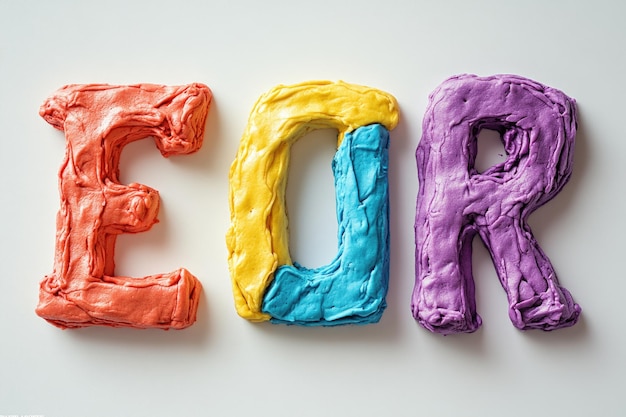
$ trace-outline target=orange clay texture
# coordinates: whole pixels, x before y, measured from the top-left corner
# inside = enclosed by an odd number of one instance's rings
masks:
[[[49,97],[41,107],[40,115],[54,127],[65,132],[66,154],[59,171],[60,207],[58,213],[54,271],[41,281],[37,314],[59,328],[76,328],[97,325],[117,327],[181,329],[194,324],[201,288],[199,280],[184,268],[168,273],[136,278],[115,276],[114,249],[117,234],[148,231],[157,220],[159,205],[159,191],[140,184],[119,184],[119,164],[121,152],[125,145],[136,140],[152,137],[163,156],[192,153],[201,148],[207,115],[212,96],[209,88],[201,84],[178,86],[142,85],[120,86],[90,84],[65,86]]]

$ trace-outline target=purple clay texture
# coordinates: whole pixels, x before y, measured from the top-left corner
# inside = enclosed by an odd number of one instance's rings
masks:
[[[416,153],[419,181],[415,227],[416,253],[416,281],[412,299],[412,312],[418,322],[431,331],[442,334],[474,332],[482,323],[476,311],[475,294],[471,262],[473,237],[478,233],[490,253],[500,281],[508,296],[510,319],[516,328],[551,330],[570,326],[576,323],[581,310],[567,290],[559,285],[553,266],[536,241],[527,223],[527,218],[533,211],[553,198],[569,180],[572,171],[573,153],[577,125],[575,101],[559,91],[523,77],[511,75],[497,75],[486,77],[459,75],[446,80],[432,93],[423,121],[423,134]],[[499,132],[507,155],[506,160],[481,173],[474,168],[477,152],[477,137],[482,128]]]

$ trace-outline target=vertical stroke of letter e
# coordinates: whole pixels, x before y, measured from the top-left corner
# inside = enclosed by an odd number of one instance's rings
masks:
[[[201,286],[197,278],[184,268],[168,273],[135,278],[114,275],[114,247],[117,234],[147,231],[157,220],[159,205],[158,191],[141,184],[122,185],[119,181],[119,162],[122,148],[132,141],[152,137],[163,156],[192,153],[201,148],[208,110],[212,99],[211,91],[204,85],[165,86],[146,84],[122,86],[95,85],[67,85],[47,99],[40,109],[40,115],[54,127],[65,132],[66,144],[65,158],[59,171],[60,208],[58,212],[54,271],[41,282],[37,314],[59,328],[75,328],[96,325],[143,328],[180,329],[190,326],[195,321]]]

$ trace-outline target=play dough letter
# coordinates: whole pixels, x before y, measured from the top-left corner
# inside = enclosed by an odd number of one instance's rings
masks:
[[[201,83],[175,87],[152,85],[119,86],[99,85],[70,85],[59,90],[42,105],[40,115],[53,126],[65,132],[66,142],[66,155],[59,172],[61,205],[57,218],[57,234],[54,271],[41,282],[37,314],[62,329],[99,325],[122,327],[177,329],[184,328],[194,323],[201,287],[200,282],[184,268],[170,273],[137,278],[114,276],[114,247],[117,234],[147,231],[156,221],[159,205],[158,191],[139,184],[119,184],[119,161],[122,148],[130,142],[152,136],[163,156],[191,153],[199,149],[202,143],[206,118],[211,98],[211,91]]]
[[[554,197],[570,179],[576,126],[576,102],[559,91],[521,77],[505,75],[482,78],[465,75],[449,79],[433,92],[423,121],[423,135],[416,152],[420,187],[418,196],[415,228],[416,250],[416,282],[411,306],[415,318],[429,330],[443,334],[475,331],[482,322],[476,311],[471,261],[472,239],[478,233],[489,251],[501,283],[508,295],[510,319],[517,328],[550,330],[574,325],[581,311],[566,289],[560,286],[551,263],[536,241],[527,223],[527,218],[534,210]],[[481,173],[474,168],[477,151],[477,137],[481,129],[491,129],[500,133],[507,155],[506,160]]]
[[[387,175],[389,131],[396,126],[398,119],[397,106],[394,97],[375,89],[338,82],[309,82],[291,86],[278,86],[261,97],[253,109],[230,173],[231,227],[227,236],[229,259],[236,309],[241,316],[254,321],[270,320],[277,322],[310,326],[328,326],[353,323],[362,324],[378,321],[384,309],[388,282],[389,254],[388,197]],[[334,128],[339,131],[337,152],[333,161],[337,207],[339,248],[336,258],[328,265],[314,269],[307,269],[291,261],[288,246],[288,223],[285,204],[286,177],[291,145],[308,132],[320,128]]]

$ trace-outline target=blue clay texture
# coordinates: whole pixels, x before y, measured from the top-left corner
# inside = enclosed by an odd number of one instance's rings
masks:
[[[263,301],[263,311],[272,316],[272,322],[308,326],[331,326],[349,324],[367,324],[379,322],[385,308],[389,277],[389,214],[388,191],[388,151],[389,131],[380,124],[373,124],[356,129],[346,134],[332,162],[335,184],[338,227],[338,253],[330,264],[310,270],[298,264],[280,266],[266,292]]]

